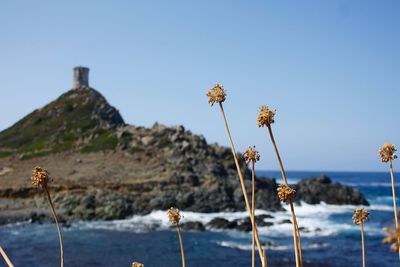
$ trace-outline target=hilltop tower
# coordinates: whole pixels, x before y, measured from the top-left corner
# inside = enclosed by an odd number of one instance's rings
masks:
[[[89,87],[89,68],[80,66],[73,68],[73,89],[76,89],[82,87]]]

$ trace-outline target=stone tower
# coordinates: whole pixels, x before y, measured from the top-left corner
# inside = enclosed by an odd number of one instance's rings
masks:
[[[89,87],[89,68],[80,66],[76,67],[74,67],[73,72],[73,89],[77,89],[81,87]]]

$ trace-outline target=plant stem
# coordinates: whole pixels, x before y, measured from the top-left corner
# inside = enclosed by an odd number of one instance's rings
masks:
[[[1,246],[0,247],[0,253],[4,259],[8,266],[9,267],[14,267],[14,266],[11,261],[8,257],[7,255]]]
[[[228,136],[232,152],[238,175],[239,175],[241,186],[245,202],[247,210],[249,211],[251,221],[253,224],[253,220],[251,214],[251,209],[248,198],[247,192],[245,187],[244,180],[237,157],[235,148],[232,139],[223,107],[222,103],[219,103],[220,109],[224,122],[225,126]],[[261,262],[263,262],[263,252],[259,238],[257,228],[255,228],[255,238],[260,258]],[[266,262],[265,267],[267,267],[268,266]]]
[[[362,245],[362,253],[363,267],[366,267],[365,249],[364,232],[364,223],[361,223],[361,229]]]
[[[288,186],[287,178],[286,175],[281,158],[276,144],[274,136],[272,130],[271,125],[268,125],[268,129],[269,135],[275,151],[275,153],[277,157],[281,172],[284,183],[284,184]]]
[[[255,163],[253,159],[252,162],[252,216],[251,214],[252,218],[252,267],[255,267],[255,226],[256,228],[255,219]]]
[[[177,227],[178,237],[179,239],[181,251],[182,261],[182,267],[185,267],[185,256],[183,244],[181,230],[179,223],[178,222]]]
[[[289,204],[292,216],[293,226],[293,236],[295,249],[296,265],[297,267],[301,267],[302,265],[302,251],[300,237],[296,216],[294,211],[294,207],[292,202],[291,200]],[[280,168],[284,184],[288,186],[287,178],[286,175],[280,155],[277,147],[275,139],[273,134],[271,124],[267,125],[267,126],[270,138],[274,148],[275,152]]]
[[[392,160],[390,160],[390,172],[391,178],[392,192],[393,202],[394,212],[395,222],[396,230],[400,229],[399,228],[398,217],[398,213],[396,201],[395,183],[394,178],[393,171]],[[399,254],[399,260],[400,258],[400,247],[398,252]],[[400,245],[400,239],[399,239],[397,241]]]
[[[64,255],[63,242],[61,230],[56,212],[50,196],[50,194],[47,185],[44,186],[44,187],[52,212],[56,225],[58,233],[59,240],[60,246],[60,255],[61,267],[64,267]]]
[[[301,267],[303,265],[302,262],[303,257],[302,256],[302,246],[300,232],[298,225],[296,216],[295,215],[296,223],[297,237],[299,252],[300,263]]]
[[[298,241],[297,225],[296,227],[297,222],[296,217],[294,211],[294,207],[292,202],[289,203],[290,207],[292,216],[293,234],[293,239],[295,251],[295,255],[296,265],[297,267],[301,266],[299,254]]]
[[[263,254],[263,262],[262,267],[266,267],[267,265],[266,251],[264,249]]]

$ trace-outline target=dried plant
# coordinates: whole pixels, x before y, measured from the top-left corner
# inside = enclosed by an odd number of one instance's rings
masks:
[[[256,266],[255,265],[255,232],[256,228],[255,221],[255,161],[259,161],[260,157],[259,152],[255,150],[255,146],[251,147],[249,147],[243,154],[244,161],[248,164],[250,161],[252,164],[252,193],[251,211],[252,233],[252,267]],[[266,259],[265,252],[264,250],[263,265],[267,264],[266,263]]]
[[[386,163],[395,159],[397,159],[397,155],[394,153],[397,151],[394,144],[384,144],[379,150],[379,155],[381,158],[382,162],[384,162]]]
[[[0,247],[0,253],[5,261],[8,267],[14,267],[14,266],[9,258],[1,246]]]
[[[386,232],[387,237],[383,239],[383,243],[387,244],[391,244],[391,247],[390,247],[392,251],[398,252],[400,247],[400,241],[399,243],[400,237],[400,229],[398,228],[396,229],[395,227],[391,227],[389,228],[384,228],[385,234]]]
[[[399,230],[398,213],[396,199],[395,183],[393,171],[393,161],[397,158],[395,145],[393,144],[384,144],[379,150],[379,154],[381,158],[382,162],[386,163],[389,162],[390,164],[390,172],[391,180],[392,192],[393,204],[395,223],[395,228]],[[400,247],[398,250],[399,256],[399,260],[400,258]],[[398,241],[400,244],[400,239]]]
[[[296,191],[287,185],[280,185],[277,190],[278,192],[278,196],[280,200],[280,201],[285,203],[290,204],[291,201],[292,203],[294,199],[296,194]]]
[[[205,94],[209,97],[208,102],[212,105],[217,102],[219,105],[225,128],[227,132],[228,137],[235,164],[239,178],[246,206],[250,216],[251,223],[253,224],[253,220],[251,211],[251,207],[249,202],[247,193],[242,172],[239,163],[236,151],[230,132],[227,120],[222,103],[226,100],[226,93],[222,85],[217,84]],[[257,228],[255,225],[255,238],[259,254],[260,259],[262,263],[264,262],[263,257],[263,252],[260,240],[258,234]],[[265,262],[263,267],[267,267],[267,263]]]
[[[302,253],[301,238],[296,216],[295,214],[293,202],[295,194],[295,191],[289,187],[287,180],[286,173],[284,169],[283,165],[276,143],[272,130],[271,124],[274,123],[274,118],[276,114],[276,111],[272,111],[268,106],[261,106],[257,119],[257,124],[260,128],[266,126],[268,130],[269,135],[274,148],[275,152],[280,168],[283,180],[283,186],[278,188],[278,195],[281,200],[282,201],[289,204],[292,216],[293,224],[293,235],[295,251],[296,267],[302,267]]]
[[[132,267],[144,267],[144,264],[136,262],[133,262],[132,265]]]
[[[226,93],[222,85],[220,84],[216,84],[211,90],[206,93],[206,94],[209,98],[208,102],[212,105],[211,106],[215,103],[221,103],[225,101],[226,97]]]
[[[243,157],[246,163],[259,161],[260,159],[259,151],[255,150],[255,146],[251,147],[251,146],[243,153]]]
[[[359,225],[361,225],[361,229],[362,245],[362,257],[363,267],[367,266],[366,265],[365,248],[364,229],[364,223],[368,220],[369,214],[364,208],[356,208],[354,211],[353,220],[354,224]]]
[[[176,225],[180,244],[182,260],[182,267],[185,267],[185,255],[182,238],[181,228],[179,223],[181,218],[181,217],[179,209],[171,207],[167,212],[168,217],[171,223],[175,225]]]
[[[262,106],[260,109],[257,119],[257,123],[259,127],[262,127],[266,125],[271,125],[273,122],[274,124],[274,117],[276,113],[276,111],[274,111],[270,110],[268,106]]]
[[[352,216],[354,224],[359,225],[364,224],[367,220],[369,216],[369,213],[363,208],[356,208],[354,211],[353,218]]]
[[[56,225],[58,233],[59,240],[60,246],[60,261],[61,267],[65,266],[64,265],[64,255],[63,242],[61,230],[58,218],[50,195],[48,187],[48,183],[50,179],[49,173],[47,170],[43,169],[40,167],[36,167],[32,170],[32,174],[31,179],[33,185],[37,188],[42,188],[45,192],[52,212]]]

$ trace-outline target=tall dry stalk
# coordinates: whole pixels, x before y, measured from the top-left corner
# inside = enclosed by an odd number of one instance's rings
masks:
[[[254,161],[252,161],[252,205],[251,209],[252,216],[251,214],[252,220],[251,218],[252,226],[252,267],[255,267],[255,226],[256,228],[255,219],[255,178]]]
[[[0,253],[8,266],[9,267],[14,267],[14,266],[9,258],[1,246],[0,247]]]
[[[252,267],[256,266],[255,265],[255,231],[256,227],[255,218],[255,161],[259,161],[260,157],[259,152],[255,150],[255,146],[251,147],[250,147],[244,152],[243,157],[247,165],[250,161],[252,166],[251,168],[252,172],[252,186],[251,195],[252,199],[251,204],[251,208],[252,236]],[[263,263],[264,265],[266,261],[265,257],[264,256]]]
[[[280,154],[276,144],[271,125],[274,121],[275,112],[271,110],[266,106],[262,106],[258,115],[257,120],[258,127],[262,127],[266,126],[279,164],[282,177],[283,181],[283,185],[278,190],[278,195],[281,201],[289,204],[292,217],[293,225],[293,239],[295,251],[295,258],[297,267],[302,267],[302,255],[301,238],[296,215],[295,212],[293,202],[295,195],[295,190],[291,189],[288,184],[285,170],[284,169]]]
[[[364,223],[362,223],[361,225],[361,229],[362,245],[362,255],[363,263],[363,267],[366,267],[366,263],[365,248],[364,230]]]
[[[382,162],[386,163],[389,162],[390,164],[390,169],[391,183],[392,189],[393,207],[394,211],[395,225],[396,229],[399,229],[398,214],[397,206],[396,202],[396,198],[395,183],[393,171],[393,160],[397,158],[397,155],[395,154],[396,150],[396,148],[394,144],[384,144],[379,150],[379,154],[381,158]],[[398,250],[399,256],[399,260],[400,258],[400,247]],[[400,239],[399,238],[398,243],[400,243]]]
[[[361,229],[362,249],[362,257],[363,267],[366,267],[365,245],[364,232],[364,225],[369,216],[369,213],[363,208],[356,208],[354,211],[353,220],[354,224],[359,225],[361,225]]]
[[[50,180],[48,171],[39,167],[34,167],[36,168],[32,170],[32,175],[31,177],[32,183],[35,187],[44,189],[45,192],[55,221],[58,233],[60,248],[60,267],[64,267],[64,255],[63,240],[62,236],[61,229],[57,215],[47,186],[49,181]]]
[[[211,90],[206,93],[209,98],[208,102],[212,105],[217,102],[219,105],[224,124],[228,137],[236,168],[237,172],[238,173],[242,191],[244,197],[246,208],[249,213],[251,222],[253,225],[253,220],[251,211],[251,207],[249,203],[247,192],[245,186],[244,179],[239,163],[237,156],[236,150],[231,136],[227,120],[222,103],[225,101],[226,95],[222,85],[216,84]],[[264,263],[264,259],[263,252],[257,229],[255,226],[255,239],[257,246],[259,254],[260,259],[264,267],[268,267],[267,262]]]
[[[167,214],[169,219],[172,224],[176,225],[179,239],[181,252],[182,262],[182,267],[185,267],[185,255],[183,243],[182,238],[181,228],[179,223],[181,218],[180,212],[179,209],[177,209],[172,207],[168,210]]]

